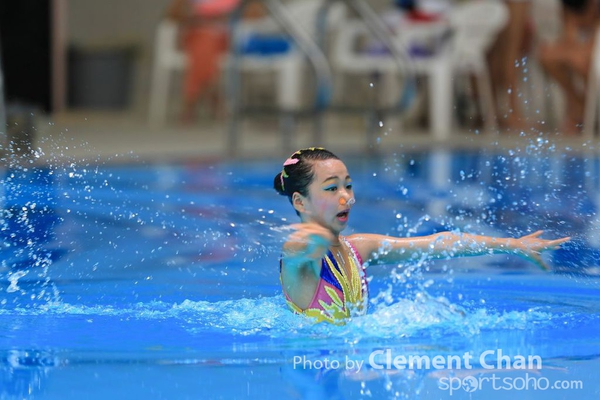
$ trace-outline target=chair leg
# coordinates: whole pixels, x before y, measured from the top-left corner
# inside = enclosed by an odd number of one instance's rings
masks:
[[[301,94],[303,82],[302,76],[303,70],[303,59],[301,55],[287,56],[285,60],[279,61],[279,65],[277,86],[277,96],[278,106],[285,111],[297,111],[301,106]]]
[[[600,102],[598,102],[598,96],[595,97],[596,101],[596,112],[594,115],[595,117],[593,123],[595,124],[598,119],[598,116],[600,116]],[[591,138],[595,138],[597,136],[598,132],[598,128],[594,125],[593,126],[592,124],[591,129],[592,127]]]
[[[165,125],[166,119],[168,101],[167,100],[169,89],[169,71],[161,66],[160,62],[156,62],[153,73],[150,91],[149,122],[150,126],[159,128]]]
[[[292,148],[291,144],[293,139],[296,123],[295,113],[301,108],[301,94],[303,81],[302,77],[303,69],[303,58],[299,55],[293,55],[280,62],[280,67],[278,72],[277,91],[277,101],[281,112],[280,123],[280,127],[282,136],[283,148],[287,151]]]
[[[431,129],[436,140],[446,140],[450,138],[451,132],[453,126],[452,109],[453,88],[452,75],[453,71],[451,65],[443,60],[441,60],[433,66],[428,76],[429,78],[428,86],[429,90],[430,113],[429,118]]]
[[[282,142],[282,149],[287,153],[291,152],[295,146],[293,146],[294,138],[296,130],[296,118],[293,112],[286,111],[282,111],[279,119]]]
[[[168,21],[162,21],[157,28],[154,51],[153,68],[151,78],[151,83],[149,97],[149,114],[148,116],[149,124],[154,127],[161,127],[165,124],[166,120],[171,70],[175,68],[180,69],[184,66],[178,64],[177,59],[181,57],[175,49],[177,40],[178,30],[179,29],[176,23]],[[185,64],[184,60],[181,64]]]
[[[596,133],[596,128],[595,126],[597,118],[597,113],[600,113],[600,104],[598,104],[598,76],[592,69],[588,82],[586,90],[586,95],[584,116],[583,129],[583,136],[588,139],[592,139]]]

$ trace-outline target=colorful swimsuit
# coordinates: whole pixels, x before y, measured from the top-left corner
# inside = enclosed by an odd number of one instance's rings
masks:
[[[360,256],[352,244],[342,237],[341,242],[349,249],[347,262],[350,266],[350,276],[348,276],[345,269],[339,266],[337,261],[330,250],[322,260],[320,278],[314,295],[308,307],[303,310],[293,303],[283,288],[288,306],[296,313],[315,318],[317,322],[325,321],[336,324],[343,324],[349,317],[366,313],[367,308],[368,296],[366,273]]]

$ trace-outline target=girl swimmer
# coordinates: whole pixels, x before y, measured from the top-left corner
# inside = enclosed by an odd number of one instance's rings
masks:
[[[519,238],[498,238],[461,233],[442,232],[420,237],[401,238],[382,235],[361,233],[344,236],[340,234],[347,226],[352,207],[355,202],[351,178],[344,163],[334,154],[324,148],[307,148],[294,153],[284,162],[282,171],[274,178],[274,188],[279,194],[287,196],[302,221],[290,227],[294,229],[284,244],[280,266],[280,278],[287,303],[294,312],[314,318],[318,322],[324,321],[342,325],[349,317],[366,313],[368,298],[368,290],[364,263],[392,264],[411,259],[415,255],[426,254],[431,258],[474,256],[495,253],[506,253],[519,254],[547,270],[541,258],[541,252],[556,249],[570,238],[547,240],[540,238],[542,230]]]

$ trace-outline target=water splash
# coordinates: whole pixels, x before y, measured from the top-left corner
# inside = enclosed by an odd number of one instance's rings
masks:
[[[321,323],[317,324],[305,317],[293,314],[287,307],[282,295],[257,299],[243,299],[212,302],[187,300],[175,304],[158,301],[134,304],[122,307],[106,306],[88,306],[59,302],[49,303],[36,307],[5,309],[0,310],[0,315],[38,316],[63,316],[74,315],[85,318],[109,317],[145,320],[175,320],[185,324],[189,331],[198,334],[204,332],[220,332],[238,336],[251,336],[277,338],[302,337],[315,337],[344,339],[348,341],[397,338],[424,337],[442,337],[454,334],[466,337],[478,335],[482,330],[528,330],[534,325],[553,326],[553,317],[550,313],[536,310],[498,312],[484,308],[465,309],[449,302],[443,297],[434,298],[424,293],[413,299],[404,299],[388,306],[380,306],[367,315],[352,318],[345,326],[339,326]]]
[[[9,287],[5,290],[9,293],[13,293],[18,291],[21,290],[18,285],[18,283],[19,279],[27,275],[29,271],[25,270],[19,270],[21,271],[16,271],[9,274],[8,279],[10,283]]]

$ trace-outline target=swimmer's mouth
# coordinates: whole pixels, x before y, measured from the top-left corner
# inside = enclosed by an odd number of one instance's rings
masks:
[[[341,219],[345,219],[348,218],[349,212],[349,210],[344,210],[346,211],[343,211],[337,214],[336,216]]]

